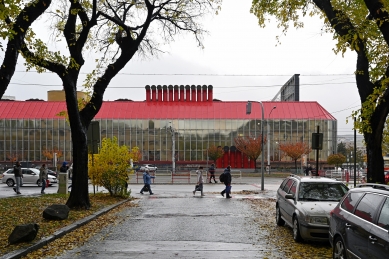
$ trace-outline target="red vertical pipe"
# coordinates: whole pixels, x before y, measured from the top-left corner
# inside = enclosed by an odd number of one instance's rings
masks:
[[[238,149],[236,152],[236,166],[237,168],[241,168],[243,167],[242,160],[242,154]]]
[[[168,97],[169,95],[168,99],[170,99],[167,101],[172,102],[173,102],[173,87],[174,86],[170,85],[168,87]]]
[[[250,159],[250,168],[255,168],[255,161],[252,159]]]
[[[191,88],[191,99],[189,99],[193,102],[196,102],[196,89],[195,85],[192,85]]]
[[[159,102],[163,101],[162,100],[162,86],[160,85],[157,86],[158,101]]]
[[[237,168],[236,163],[236,158],[235,160],[236,156],[236,152],[235,151],[231,151],[230,149],[230,164],[232,168]]]
[[[163,85],[163,100],[164,102],[169,101],[167,99],[167,95],[168,91],[167,90],[167,86],[165,85]]]
[[[185,100],[184,96],[185,98],[184,93],[184,87],[182,84],[180,87],[180,101],[184,101]]]
[[[188,85],[186,85],[185,88],[186,92],[185,99],[188,103],[191,99],[190,96],[190,86]]]
[[[199,84],[197,87],[197,102],[201,102],[201,87]]]
[[[208,86],[204,85],[202,87],[202,101],[205,102],[207,101],[207,87]]]
[[[145,88],[146,90],[146,102],[149,102],[150,100],[150,86],[148,85],[147,84]]]
[[[214,86],[210,85],[208,87],[208,101],[212,102],[213,100],[213,87]]]
[[[243,153],[243,168],[249,168],[249,164],[247,155]]]
[[[151,87],[151,101],[156,101],[156,87],[157,86],[153,85]]]
[[[175,102],[179,101],[179,94],[178,87],[176,84],[174,87],[174,100]]]

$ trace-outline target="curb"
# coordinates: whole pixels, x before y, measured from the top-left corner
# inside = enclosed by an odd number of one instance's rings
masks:
[[[2,256],[0,259],[17,259],[27,255],[29,253],[37,250],[47,245],[57,239],[88,223],[93,220],[126,202],[130,201],[130,198],[125,200],[117,203],[104,208],[103,209],[92,214],[69,225],[62,228],[55,232],[51,235],[43,238],[34,243],[28,247],[13,251]]]

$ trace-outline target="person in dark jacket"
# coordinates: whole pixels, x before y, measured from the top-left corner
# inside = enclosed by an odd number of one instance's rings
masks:
[[[13,189],[17,194],[21,194],[20,192],[20,188],[22,184],[22,179],[23,177],[21,165],[19,161],[17,161],[14,166],[14,170],[13,170],[16,183],[16,188],[13,188]]]
[[[224,198],[224,194],[226,194],[226,198],[233,198],[230,196],[231,190],[231,183],[232,179],[231,174],[231,167],[229,164],[225,170],[224,170],[223,174],[225,174],[224,179],[224,183],[226,187],[225,188],[221,193],[221,194]]]
[[[149,173],[149,170],[146,168],[144,173],[143,174],[144,187],[141,189],[140,193],[143,194],[143,192],[148,190],[151,196],[152,194],[153,196],[153,193],[151,189],[151,178],[155,178],[155,176],[151,176]]]
[[[209,170],[210,176],[209,182],[210,184],[213,177],[215,183],[217,183],[216,179],[215,178],[215,166],[216,165],[212,164],[209,169],[208,172]]]
[[[40,169],[39,179],[40,179],[42,185],[41,190],[41,194],[45,194],[44,189],[45,191],[46,185],[46,181],[48,178],[48,171],[45,164],[42,164],[41,168]]]

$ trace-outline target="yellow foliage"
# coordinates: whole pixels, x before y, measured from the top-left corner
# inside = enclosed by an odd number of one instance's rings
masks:
[[[88,173],[94,185],[102,186],[108,190],[110,194],[116,196],[116,195],[123,196],[128,195],[126,187],[129,176],[129,171],[130,167],[129,162],[131,157],[127,145],[119,146],[116,136],[112,138],[114,139],[105,138],[102,140],[102,144],[98,155],[94,155],[93,160],[93,166],[91,156],[90,154],[89,165],[89,169]]]

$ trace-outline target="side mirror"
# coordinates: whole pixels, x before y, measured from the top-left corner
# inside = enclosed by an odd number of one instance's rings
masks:
[[[294,195],[292,194],[286,194],[285,197],[287,199],[294,199]]]

